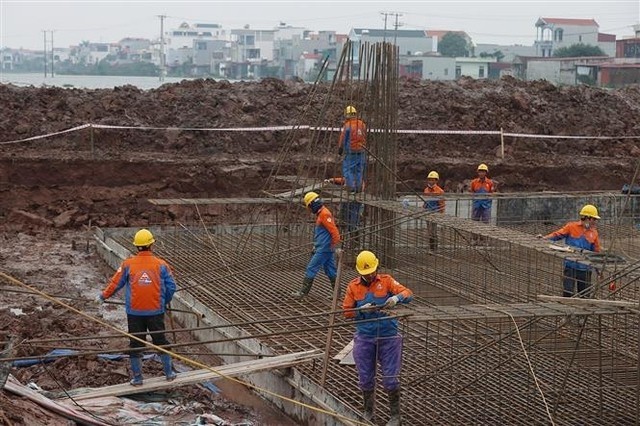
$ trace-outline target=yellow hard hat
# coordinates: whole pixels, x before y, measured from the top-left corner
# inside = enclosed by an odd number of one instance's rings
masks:
[[[488,172],[488,170],[489,170],[487,165],[483,163],[478,166],[477,171],[484,171]]]
[[[579,215],[582,217],[591,217],[596,219],[600,219],[597,208],[594,205],[588,204],[581,208]]]
[[[352,115],[356,115],[357,113],[357,111],[355,107],[351,105],[350,105],[345,108],[345,115],[349,116]]]
[[[309,207],[310,204],[320,196],[317,193],[313,192],[308,192],[304,197],[304,203],[305,207]]]
[[[155,242],[153,235],[149,230],[145,229],[141,229],[135,234],[133,242],[134,246],[139,247],[145,247],[149,246]]]
[[[379,261],[375,255],[375,254],[369,251],[363,251],[359,253],[356,259],[356,268],[357,272],[361,275],[368,275],[376,271],[379,263]]]
[[[434,171],[430,171],[427,177],[427,179],[439,179],[439,175],[438,172]]]

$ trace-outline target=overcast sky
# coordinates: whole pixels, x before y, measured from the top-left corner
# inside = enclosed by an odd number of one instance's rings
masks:
[[[476,43],[522,44],[531,45],[536,37],[535,22],[539,17],[574,18],[593,18],[600,24],[600,32],[617,34],[618,38],[634,35],[632,26],[640,21],[640,0],[583,0],[529,1],[521,0],[499,1],[371,1],[207,1],[161,1],[54,1],[0,0],[0,46],[43,49],[43,30],[54,30],[55,47],[66,47],[88,40],[94,42],[116,42],[125,37],[155,38],[159,36],[160,21],[157,15],[167,15],[164,28],[171,29],[183,22],[199,22],[218,23],[228,30],[242,27],[247,24],[256,29],[272,29],[281,22],[314,30],[334,30],[345,34],[353,27],[384,28],[384,22],[381,12],[399,12],[402,29],[438,29],[466,31]],[[395,18],[391,17],[387,24],[390,29]]]

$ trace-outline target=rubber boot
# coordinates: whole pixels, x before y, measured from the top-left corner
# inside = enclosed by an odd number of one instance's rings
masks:
[[[313,278],[309,278],[305,277],[301,288],[299,291],[292,293],[293,298],[301,299],[308,295],[311,289],[313,282]]]
[[[400,403],[400,388],[388,392],[390,411],[390,418],[386,425],[387,426],[401,426]]]
[[[133,377],[129,383],[133,386],[140,386],[143,384],[142,367],[142,361],[140,357],[130,357],[131,370],[133,375]]]
[[[373,422],[374,418],[375,408],[375,391],[363,391],[363,398],[364,404],[363,417],[366,421]]]
[[[163,370],[167,381],[174,381],[177,376],[172,367],[172,360],[170,355],[168,354],[162,353],[164,354],[159,355],[163,365]]]

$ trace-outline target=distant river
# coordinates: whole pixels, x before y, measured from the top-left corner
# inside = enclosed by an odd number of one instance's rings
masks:
[[[156,88],[167,83],[176,83],[185,80],[185,78],[169,77],[165,77],[164,82],[160,82],[158,77],[101,76],[89,75],[59,75],[44,77],[43,73],[8,73],[4,72],[0,74],[0,83],[9,83],[21,86],[33,86],[37,87],[46,86],[53,86],[94,89],[105,88],[112,88],[129,84],[144,90]]]

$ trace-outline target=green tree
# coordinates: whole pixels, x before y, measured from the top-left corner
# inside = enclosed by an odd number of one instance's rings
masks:
[[[556,57],[573,57],[596,56],[607,56],[600,47],[591,45],[587,45],[582,43],[578,43],[565,47],[560,48],[554,51],[553,56]]]
[[[495,51],[491,53],[485,52],[481,52],[479,55],[480,58],[485,58],[489,57],[496,58],[497,62],[499,62],[506,56],[499,50],[495,50]]]
[[[449,57],[458,57],[469,56],[469,47],[465,38],[461,35],[457,33],[451,32],[447,32],[438,43],[438,51],[441,55]]]

